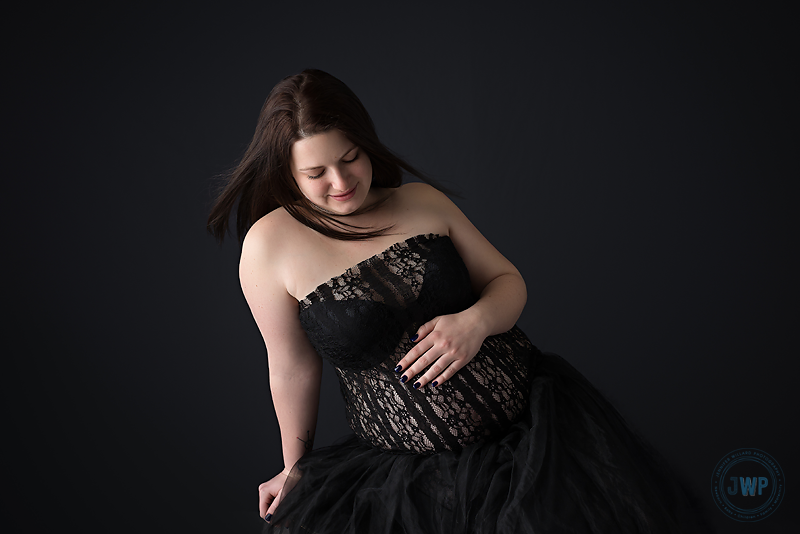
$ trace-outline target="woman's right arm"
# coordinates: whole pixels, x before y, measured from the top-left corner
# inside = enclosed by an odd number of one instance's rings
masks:
[[[286,236],[275,231],[267,221],[262,220],[251,228],[243,243],[239,272],[243,292],[266,345],[271,393],[280,427],[284,466],[283,472],[259,487],[259,510],[261,517],[273,513],[281,498],[280,492],[286,475],[299,458],[311,449],[315,432],[318,410],[322,361],[311,345],[301,327],[298,316],[298,302],[287,292],[280,251],[281,242],[285,243]]]

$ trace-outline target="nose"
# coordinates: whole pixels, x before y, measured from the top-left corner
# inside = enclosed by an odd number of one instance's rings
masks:
[[[344,175],[344,174],[340,168],[334,168],[330,173],[331,178],[330,183],[333,188],[341,192],[346,191],[349,187],[348,183]]]

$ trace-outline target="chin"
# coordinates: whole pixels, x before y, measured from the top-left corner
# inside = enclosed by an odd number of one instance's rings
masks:
[[[325,209],[335,212],[342,215],[346,215],[355,212],[364,205],[367,199],[365,194],[362,198],[357,191],[357,195],[345,202],[340,202],[333,200],[327,203]]]
[[[343,215],[348,215],[354,212],[359,208],[357,207],[353,207],[355,208],[342,208],[338,210],[336,210],[338,214]]]

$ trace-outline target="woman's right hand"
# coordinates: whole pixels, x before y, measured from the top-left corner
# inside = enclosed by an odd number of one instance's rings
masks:
[[[270,521],[272,515],[279,505],[282,498],[283,489],[287,476],[285,473],[281,472],[270,480],[259,485],[259,513],[261,518],[268,522]]]

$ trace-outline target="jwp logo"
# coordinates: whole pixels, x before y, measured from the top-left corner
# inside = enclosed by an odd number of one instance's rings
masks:
[[[758,495],[762,495],[762,490],[768,486],[770,481],[765,477],[737,477],[730,477],[733,483],[732,487],[728,487],[727,490],[729,495],[737,495],[737,480],[741,480],[741,494],[746,496],[747,495],[754,496],[757,488]]]
[[[782,500],[785,493],[785,483],[783,471],[773,457],[763,451],[748,448],[735,450],[724,457],[715,467],[712,477],[712,497],[721,511],[733,519],[745,522],[758,521],[773,513]]]

